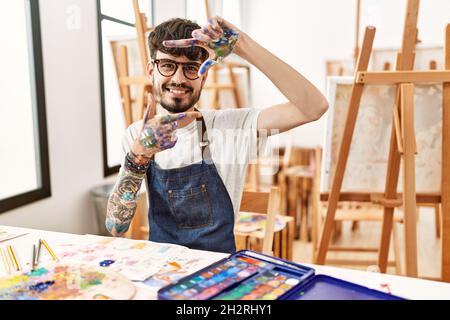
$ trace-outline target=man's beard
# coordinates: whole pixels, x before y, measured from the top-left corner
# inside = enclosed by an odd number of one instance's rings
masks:
[[[157,89],[156,96],[160,105],[170,113],[180,113],[185,112],[193,107],[198,101],[200,97],[200,91],[194,95],[193,93],[193,89],[189,87],[189,88],[182,85],[177,86],[181,88],[186,88],[190,90],[187,95],[191,94],[190,98],[186,102],[182,102],[187,98],[180,99],[182,98],[169,98],[164,96],[169,92],[166,90],[166,86],[163,87],[163,89]],[[172,84],[171,87],[175,87]]]

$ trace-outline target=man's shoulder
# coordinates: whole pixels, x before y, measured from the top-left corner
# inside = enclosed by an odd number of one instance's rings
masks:
[[[205,120],[206,124],[210,126],[210,127],[214,127],[222,125],[222,124],[235,122],[249,114],[256,111],[256,109],[250,108],[232,108],[228,109],[222,109],[218,110],[208,109],[203,109],[199,110],[202,114],[202,115]]]

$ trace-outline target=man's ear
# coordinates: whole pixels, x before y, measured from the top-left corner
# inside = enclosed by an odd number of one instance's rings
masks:
[[[151,62],[148,62],[147,67],[147,75],[150,77],[152,77],[154,70],[153,66]]]

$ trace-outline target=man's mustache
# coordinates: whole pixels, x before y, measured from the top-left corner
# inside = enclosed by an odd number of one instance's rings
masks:
[[[176,88],[182,88],[193,91],[193,88],[185,84],[180,84],[172,83],[170,84],[164,85],[163,89],[171,88],[175,89]]]

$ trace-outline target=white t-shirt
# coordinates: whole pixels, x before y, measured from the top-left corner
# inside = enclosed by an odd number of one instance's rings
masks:
[[[242,108],[240,109],[212,110],[199,110],[202,114],[204,119],[210,144],[211,157],[224,184],[230,196],[234,209],[235,217],[239,210],[244,184],[245,175],[248,162],[257,157],[257,126],[258,116],[261,109]],[[176,145],[172,148],[155,154],[155,162],[163,169],[181,168],[202,161],[201,150],[198,137],[197,125],[201,126],[201,122],[194,121],[187,126],[176,130],[178,139]],[[123,158],[130,149],[135,139],[139,137],[142,124],[142,120],[131,124],[127,129],[122,142]]]

